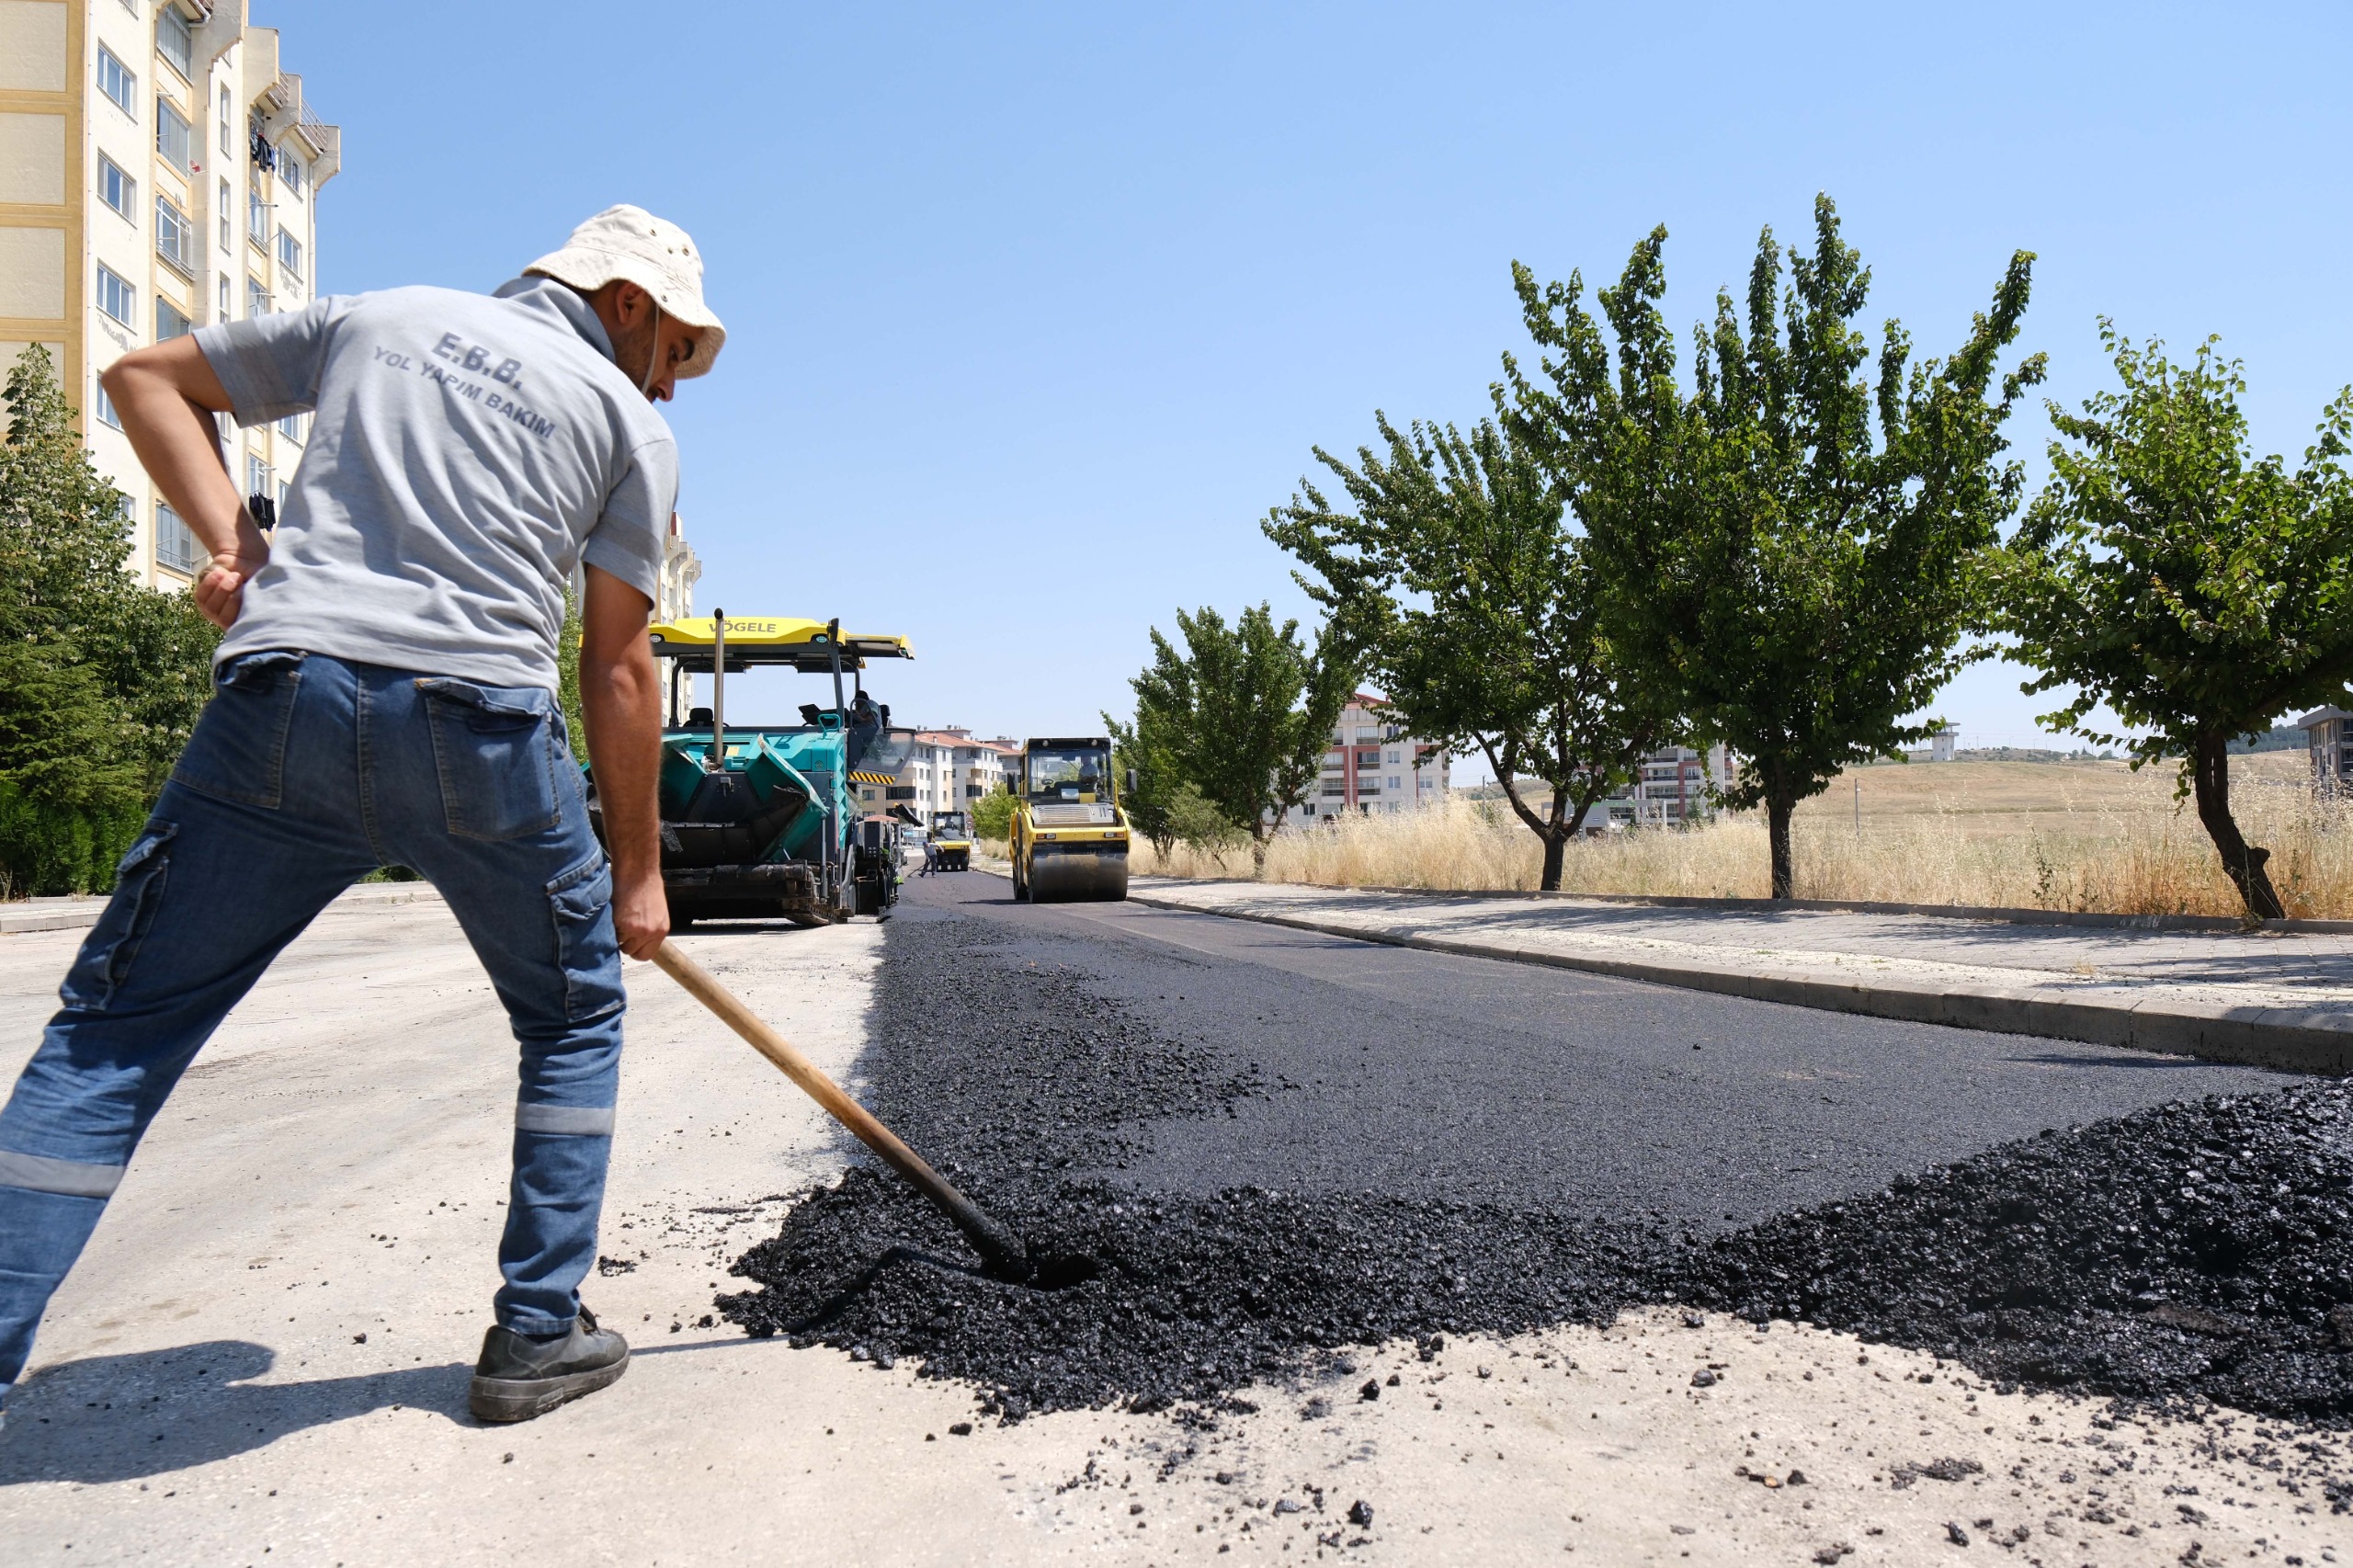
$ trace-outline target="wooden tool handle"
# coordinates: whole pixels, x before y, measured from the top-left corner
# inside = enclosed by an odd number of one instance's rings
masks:
[[[827,1112],[915,1185],[958,1224],[983,1256],[994,1264],[1020,1266],[1027,1255],[1021,1241],[980,1210],[798,1050],[756,1015],[700,965],[665,939],[652,960],[785,1074]]]

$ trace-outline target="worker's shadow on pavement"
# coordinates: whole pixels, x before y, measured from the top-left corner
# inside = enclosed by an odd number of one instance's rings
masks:
[[[432,1412],[464,1426],[470,1364],[442,1363],[351,1377],[256,1384],[278,1360],[271,1348],[244,1341],[212,1341],[153,1351],[88,1358],[44,1368],[16,1389],[8,1399],[6,1430],[0,1433],[0,1486],[37,1481],[123,1482],[167,1473],[262,1448],[291,1433],[397,1407]]]

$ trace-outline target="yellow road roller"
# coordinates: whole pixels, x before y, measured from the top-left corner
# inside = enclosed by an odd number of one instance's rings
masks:
[[[1016,801],[1008,835],[1016,898],[1036,902],[1125,900],[1127,893],[1131,829],[1113,779],[1111,742],[1106,737],[1030,739],[1007,787]]]
[[[927,839],[935,854],[933,869],[962,872],[968,869],[972,840],[968,813],[961,811],[936,811],[931,813]]]

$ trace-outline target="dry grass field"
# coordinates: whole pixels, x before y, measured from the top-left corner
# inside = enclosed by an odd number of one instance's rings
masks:
[[[2121,762],[1885,764],[1851,770],[1798,810],[1795,826],[1796,891],[1801,897],[2109,912],[2237,915],[2240,905],[2191,807],[2175,799],[2171,767],[2131,771]],[[1279,835],[1267,857],[1268,880],[1330,885],[1381,885],[1463,889],[1534,889],[1541,866],[1536,840],[1500,802],[1459,800],[1441,809],[1395,817],[1347,819],[1322,830]],[[2268,753],[2234,759],[2234,807],[2249,839],[2272,850],[2271,870],[2291,917],[2353,918],[2353,808],[2313,799],[2303,753]],[[1768,892],[1766,830],[1759,813],[1740,813],[1695,829],[1612,834],[1570,846],[1563,885],[1569,892],[1760,898]],[[1247,847],[1219,857],[1177,847],[1165,862],[1142,845],[1136,869],[1179,876],[1250,876]]]

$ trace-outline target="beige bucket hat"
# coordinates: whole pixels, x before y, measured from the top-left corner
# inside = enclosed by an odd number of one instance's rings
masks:
[[[726,330],[702,297],[702,265],[698,250],[684,230],[633,205],[622,204],[607,208],[578,225],[562,248],[531,263],[524,274],[545,276],[588,292],[620,279],[647,290],[663,312],[703,331],[693,354],[677,370],[681,380],[707,374],[724,343]]]

